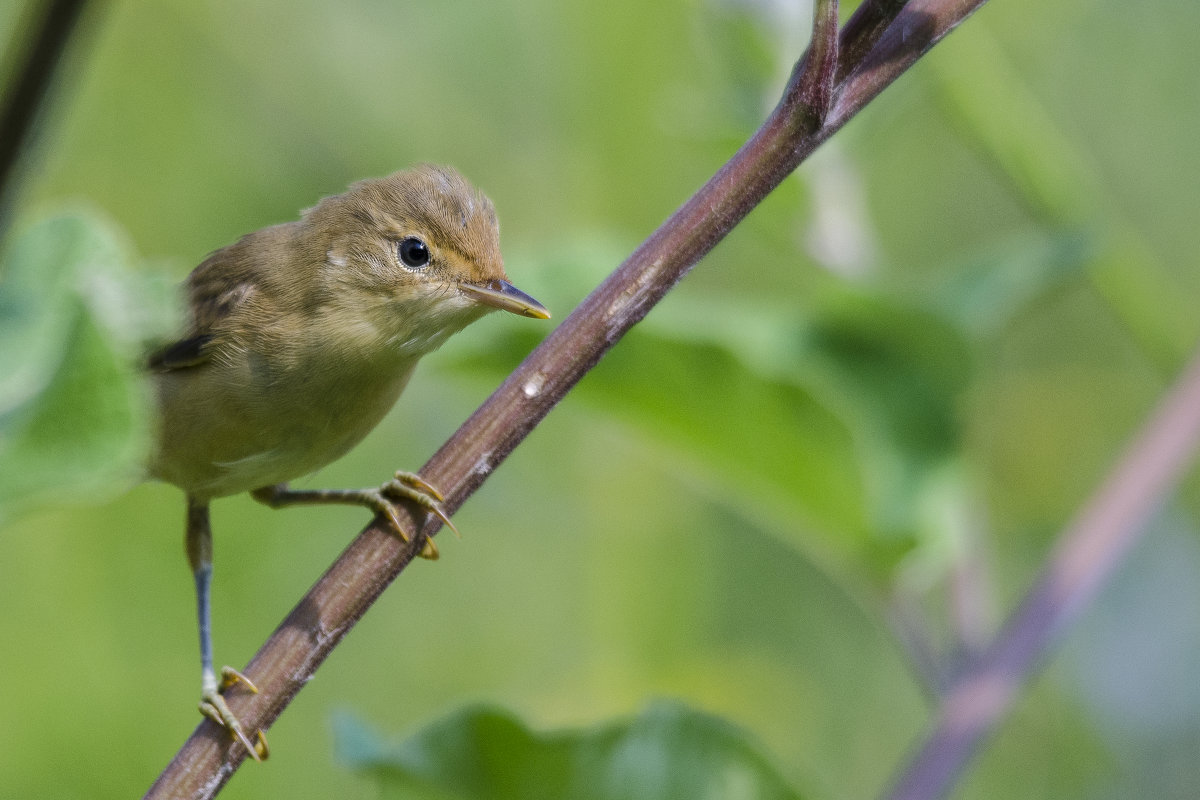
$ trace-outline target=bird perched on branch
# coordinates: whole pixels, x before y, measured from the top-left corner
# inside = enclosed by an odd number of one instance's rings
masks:
[[[184,490],[187,500],[186,546],[196,585],[202,668],[201,711],[229,731],[259,761],[267,756],[266,739],[260,730],[252,742],[224,700],[223,691],[238,682],[257,692],[249,678],[229,666],[215,673],[212,657],[209,592],[212,570],[212,544],[208,507],[212,499],[244,492],[272,507],[304,503],[350,503],[371,508],[404,537],[394,504],[414,503],[453,527],[440,505],[441,494],[415,474],[401,472],[377,489],[291,491],[286,482],[310,473],[343,455],[375,427],[399,397],[420,358],[440,346],[448,337],[495,308],[543,320],[551,315],[541,304],[508,283],[500,254],[496,213],[491,201],[450,168],[422,166],[352,185],[346,193],[323,199],[297,221],[263,228],[212,254],[190,274],[186,284],[190,326],[185,337],[151,355],[159,410],[159,434],[149,473]],[[426,541],[422,555],[437,557],[431,540]]]

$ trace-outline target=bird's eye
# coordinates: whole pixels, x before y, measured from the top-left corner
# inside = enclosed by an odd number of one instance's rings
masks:
[[[399,242],[397,248],[399,258],[405,266],[414,269],[422,269],[430,263],[430,253],[428,247],[421,239],[414,237],[407,237]]]

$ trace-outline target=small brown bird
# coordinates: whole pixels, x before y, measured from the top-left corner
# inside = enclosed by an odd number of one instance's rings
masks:
[[[207,505],[215,498],[245,492],[271,507],[303,503],[363,504],[388,520],[401,536],[394,502],[412,501],[449,524],[437,490],[413,474],[401,472],[378,489],[295,492],[285,482],[310,473],[342,456],[374,428],[396,401],[421,357],[494,308],[544,320],[551,316],[542,305],[507,282],[499,249],[497,217],[492,203],[452,169],[423,165],[384,178],[358,182],[342,195],[325,198],[296,221],[261,229],[212,254],[191,273],[186,284],[191,323],[185,337],[150,356],[150,368],[155,371],[160,427],[149,473],[184,490],[187,497],[187,553],[196,583],[202,668],[201,711],[224,727],[260,761],[267,756],[266,740],[260,730],[253,744],[225,702],[221,692],[239,682],[256,691],[244,674],[225,666],[218,681],[212,658],[209,592],[213,550]],[[437,557],[430,540],[423,554]]]

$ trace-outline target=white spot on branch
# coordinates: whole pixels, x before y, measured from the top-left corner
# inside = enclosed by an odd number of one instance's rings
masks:
[[[493,452],[489,451],[481,455],[473,467],[472,472],[482,478],[487,476],[493,470],[493,465],[491,460]]]
[[[545,376],[542,372],[537,372],[522,385],[522,391],[526,398],[532,399],[538,396],[541,392],[545,383]]]

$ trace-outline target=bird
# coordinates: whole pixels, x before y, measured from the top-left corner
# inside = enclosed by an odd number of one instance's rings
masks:
[[[274,508],[303,503],[346,503],[369,507],[403,538],[396,503],[414,503],[453,529],[438,490],[415,473],[401,472],[376,489],[292,490],[287,484],[341,457],[368,434],[395,404],[419,360],[464,327],[496,309],[535,319],[550,319],[550,311],[508,281],[500,251],[498,222],[494,204],[453,168],[425,164],[352,184],[344,193],[324,198],[294,221],[262,228],[209,255],[186,279],[186,333],[148,356],[157,410],[157,433],[148,475],[181,488],[186,496],[186,551],[195,582],[201,658],[201,712],[222,727],[258,761],[270,753],[262,730],[252,740],[224,700],[225,691],[237,684],[257,693],[254,682],[233,667],[214,670],[210,601],[212,570],[211,500],[244,492]],[[432,540],[426,539],[421,555],[437,558]]]

